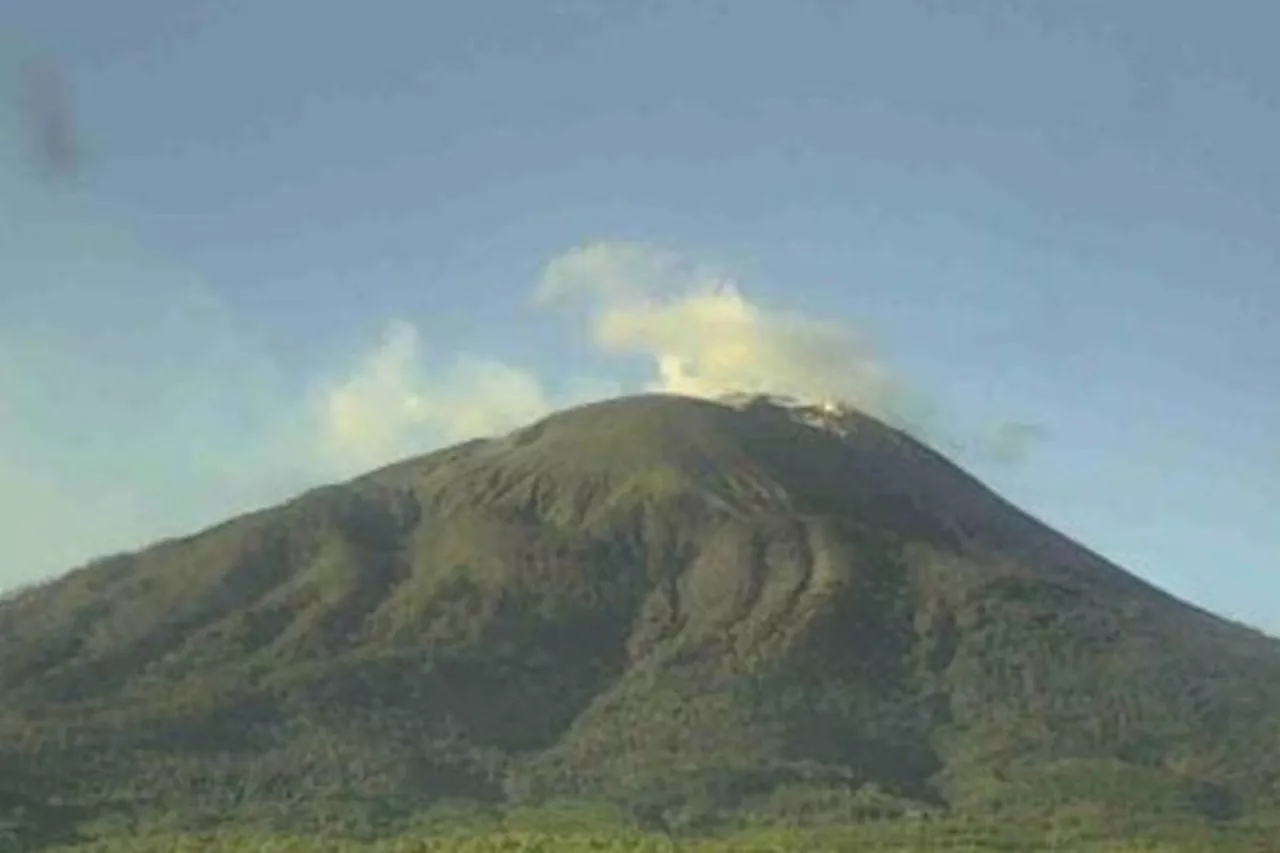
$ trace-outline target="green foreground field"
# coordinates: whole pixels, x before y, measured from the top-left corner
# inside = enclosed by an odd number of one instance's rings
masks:
[[[1202,853],[1209,851],[1276,851],[1276,839],[1256,838],[1249,840],[1207,836],[1182,841],[1147,839],[1124,841],[1074,841],[1034,838],[1017,831],[970,839],[958,834],[893,838],[857,831],[828,831],[820,833],[780,832],[751,833],[719,838],[683,839],[663,836],[608,833],[515,832],[429,836],[371,841],[300,836],[245,835],[233,833],[158,835],[87,843],[56,850],[107,853],[179,853],[199,851],[214,853],[445,853],[495,853],[502,851],[534,853],[585,853],[589,851],[613,851],[617,853],[833,853],[840,851],[880,851],[884,853],[919,853],[923,851],[950,851],[954,853],[986,853],[990,851],[1071,851],[1075,853]]]
[[[340,831],[293,834],[243,827],[212,828],[205,832],[167,831],[162,826],[103,828],[105,834],[90,841],[43,847],[45,853],[250,853],[515,853],[585,853],[592,850],[631,853],[832,853],[839,851],[879,851],[883,853],[919,853],[924,850],[963,853],[1062,851],[1073,853],[1270,853],[1280,850],[1280,822],[1224,825],[1220,827],[1166,826],[1135,834],[1117,833],[1114,827],[1058,822],[1046,825],[938,820],[909,822],[893,821],[855,826],[802,829],[742,829],[692,836],[671,835],[603,824],[588,814],[530,812],[493,815],[491,820],[426,817],[422,823],[392,837],[360,838]],[[0,836],[0,852],[30,849],[6,844]]]

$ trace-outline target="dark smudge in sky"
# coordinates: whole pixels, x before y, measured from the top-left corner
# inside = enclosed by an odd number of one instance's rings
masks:
[[[20,114],[32,164],[42,177],[51,180],[74,180],[80,176],[83,166],[83,148],[77,125],[74,106],[69,86],[65,78],[54,65],[48,62],[30,62],[22,69],[20,83]]]

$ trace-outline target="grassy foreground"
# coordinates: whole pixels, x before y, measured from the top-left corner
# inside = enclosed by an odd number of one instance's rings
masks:
[[[65,834],[19,835],[0,821],[0,853],[335,853],[587,853],[842,853],[846,851],[889,853],[944,851],[951,853],[1057,853],[1276,853],[1280,848],[1280,812],[1215,825],[1178,820],[1144,821],[1138,815],[1067,812],[976,817],[936,814],[930,817],[816,824],[763,824],[744,816],[697,830],[656,830],[630,823],[615,809],[587,803],[567,803],[521,808],[495,808],[456,801],[381,824],[354,820],[350,809],[340,809],[303,826],[276,825],[249,814],[234,822],[195,822],[176,813],[124,814],[67,825]]]
[[[1068,851],[1072,853],[1254,853],[1274,853],[1278,837],[1276,827],[1168,828],[1141,837],[1117,839],[1095,829],[1065,826],[1043,827],[940,822],[869,825],[834,828],[744,830],[697,837],[683,837],[616,827],[557,825],[536,818],[531,821],[508,821],[492,826],[425,825],[393,838],[365,839],[319,834],[284,834],[236,828],[196,832],[143,831],[44,849],[48,853],[189,853],[418,853],[584,853],[591,851],[630,853],[835,853],[839,851],[877,851],[881,853],[919,853],[924,850],[969,853]],[[0,837],[0,852],[24,848],[7,847]]]
[[[178,853],[202,851],[213,853],[422,853],[497,853],[503,851],[534,853],[585,853],[589,851],[614,851],[620,853],[835,853],[839,851],[880,851],[884,853],[917,853],[921,851],[950,851],[954,853],[987,853],[991,851],[1071,851],[1075,853],[1203,853],[1210,851],[1274,851],[1274,841],[1257,840],[1245,846],[1226,846],[1209,838],[1179,842],[1154,840],[1086,842],[1082,843],[1016,840],[1017,832],[1004,839],[968,840],[961,837],[908,840],[867,837],[861,832],[828,832],[818,834],[792,833],[761,833],[710,839],[682,839],[653,835],[521,832],[406,838],[368,842],[313,837],[224,834],[163,835],[108,841],[98,841],[57,850],[108,853]]]

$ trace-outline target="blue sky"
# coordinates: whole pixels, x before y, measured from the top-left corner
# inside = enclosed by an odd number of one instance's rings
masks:
[[[575,400],[655,386],[706,394],[735,384],[850,397],[913,427],[1023,507],[1137,573],[1200,604],[1280,634],[1280,394],[1280,167],[1280,60],[1272,47],[1280,12],[1273,2],[1162,0],[1058,3],[764,0],[310,3],[9,0],[0,11],[0,588],[50,576],[91,555],[183,531],[383,461],[477,433],[495,432]]]

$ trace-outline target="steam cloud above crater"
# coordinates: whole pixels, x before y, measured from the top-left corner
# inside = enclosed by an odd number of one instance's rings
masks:
[[[591,339],[607,354],[641,356],[651,361],[655,376],[648,389],[713,398],[735,392],[781,394],[812,402],[838,400],[878,414],[886,413],[893,388],[889,371],[878,359],[865,338],[850,327],[769,308],[748,299],[729,276],[681,263],[675,257],[634,245],[598,243],[564,254],[548,264],[536,296],[542,303],[587,299]]]

